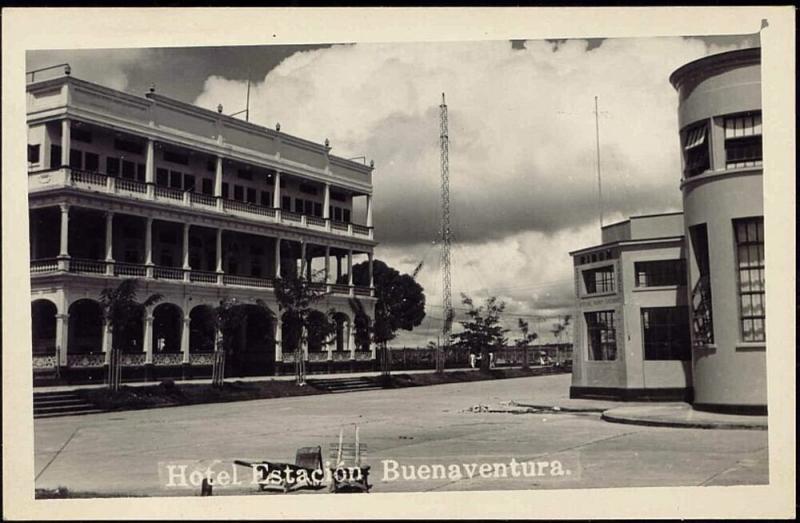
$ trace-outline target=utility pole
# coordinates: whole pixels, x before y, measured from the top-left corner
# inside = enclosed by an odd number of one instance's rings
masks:
[[[451,269],[450,248],[451,238],[450,215],[449,178],[449,152],[448,115],[445,94],[442,92],[442,102],[440,106],[440,140],[441,162],[441,189],[442,209],[441,226],[442,244],[441,263],[443,282],[443,310],[444,314],[442,334],[444,350],[449,349],[453,316],[451,293]],[[436,372],[441,374],[444,370],[444,359],[442,346],[437,343],[437,351]]]
[[[598,96],[594,96],[595,106],[595,111],[594,109],[596,128],[596,163],[597,173],[599,209],[599,217],[601,232],[602,234],[603,220],[603,212],[602,189],[601,181],[600,158],[599,126]]]

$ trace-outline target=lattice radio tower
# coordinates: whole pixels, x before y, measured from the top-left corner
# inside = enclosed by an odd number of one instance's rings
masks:
[[[440,138],[441,160],[441,196],[442,200],[441,239],[442,243],[441,266],[443,281],[443,326],[442,333],[443,347],[449,347],[453,317],[451,290],[451,263],[450,254],[451,238],[450,215],[449,174],[449,151],[448,118],[447,106],[445,100],[445,94],[442,92],[442,102],[440,106]],[[443,361],[437,361],[437,371],[443,371]],[[441,352],[437,360],[443,360]]]

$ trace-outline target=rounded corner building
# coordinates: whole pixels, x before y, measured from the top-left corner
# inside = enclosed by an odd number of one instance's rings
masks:
[[[687,283],[691,328],[693,404],[696,409],[755,414],[765,413],[767,404],[765,315],[762,135],[760,48],[748,48],[704,57],[684,65],[672,73],[669,80],[679,94],[679,122],[683,171],[681,183],[687,255]]]

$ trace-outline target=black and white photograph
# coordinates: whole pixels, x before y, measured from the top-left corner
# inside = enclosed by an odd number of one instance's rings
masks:
[[[693,8],[493,9],[453,9],[12,9],[3,18],[3,264],[4,516],[12,518],[332,518],[795,517],[794,332],[794,25],[792,8],[716,8]],[[15,41],[6,32],[15,21],[41,32]],[[652,18],[677,16],[671,31],[650,29]],[[166,28],[185,16],[188,23],[169,40]]]

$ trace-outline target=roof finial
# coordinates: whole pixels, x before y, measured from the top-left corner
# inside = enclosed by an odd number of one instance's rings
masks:
[[[328,138],[326,138],[324,144],[326,148],[326,149],[330,149],[330,142]]]
[[[277,132],[280,132],[281,128],[280,122],[277,122],[275,128]]]
[[[155,93],[156,89],[154,82],[153,84],[152,82],[149,88],[149,92],[151,93]]]
[[[68,76],[71,75],[71,68],[69,64],[66,64],[64,68],[64,74]]]
[[[223,110],[223,106],[222,104],[218,104],[217,108],[217,112],[221,114],[222,114]]]
[[[375,163],[374,160],[370,160],[370,168],[374,169],[374,167]]]

